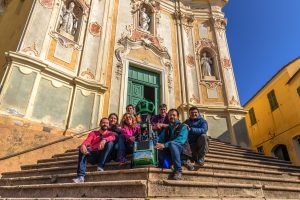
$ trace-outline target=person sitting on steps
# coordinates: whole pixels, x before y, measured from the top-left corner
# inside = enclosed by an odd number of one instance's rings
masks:
[[[117,159],[118,142],[119,135],[121,134],[121,127],[118,123],[118,115],[115,113],[111,113],[108,118],[109,120],[109,126],[108,130],[113,132],[115,135],[114,145],[113,149],[111,153],[111,159],[116,161]]]
[[[209,140],[207,135],[208,127],[207,121],[202,118],[197,107],[191,107],[189,110],[189,119],[188,119],[184,122],[188,127],[189,132],[188,136],[188,140],[192,151],[193,159],[197,163],[201,166],[204,166],[205,156],[208,151],[209,145]],[[187,163],[190,162],[188,159]]]
[[[80,183],[84,182],[85,177],[86,173],[86,168],[87,162],[91,163],[92,164],[97,164],[97,171],[101,171],[100,172],[104,171],[104,169],[105,163],[110,154],[113,147],[113,142],[115,139],[115,135],[113,132],[109,131],[108,132],[109,122],[108,118],[102,118],[100,122],[100,130],[90,132],[88,136],[81,146],[79,150],[78,164],[77,171],[77,178],[73,179],[73,182],[78,183]]]
[[[171,155],[171,160],[174,165],[173,173],[169,177],[170,179],[177,180],[182,180],[182,156],[192,157],[192,153],[187,139],[188,137],[188,129],[186,125],[181,123],[179,119],[179,114],[178,110],[174,109],[170,109],[168,113],[169,122],[169,126],[162,131],[159,137],[156,147],[159,151],[158,150],[159,167],[163,168],[164,162],[169,155]]]
[[[117,160],[119,163],[119,165],[124,165],[126,162],[126,154],[134,153],[133,152],[133,147],[135,139],[135,136],[139,134],[140,132],[140,126],[137,124],[136,119],[133,114],[129,113],[125,113],[122,118],[121,122],[122,130],[121,128],[121,133],[118,138],[118,147]]]

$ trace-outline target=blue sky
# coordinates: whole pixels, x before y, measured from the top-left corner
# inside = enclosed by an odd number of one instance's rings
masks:
[[[300,0],[230,0],[224,9],[225,15],[228,20],[227,31],[227,36],[236,80],[240,98],[242,105],[248,101],[273,75],[287,63],[300,56]]]

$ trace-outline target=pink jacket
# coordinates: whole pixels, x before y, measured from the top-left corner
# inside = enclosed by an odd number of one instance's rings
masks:
[[[114,141],[115,140],[115,136],[113,132],[109,131],[106,131],[101,134],[101,132],[99,131],[91,131],[88,136],[84,142],[83,141],[83,145],[87,146],[91,146],[90,147],[92,151],[97,151],[99,147],[101,140],[106,140],[106,142]]]
[[[135,128],[129,127],[125,127],[121,129],[121,132],[125,137],[127,139],[133,136],[135,136],[139,133],[140,129],[140,126],[136,125],[138,126],[133,127]]]

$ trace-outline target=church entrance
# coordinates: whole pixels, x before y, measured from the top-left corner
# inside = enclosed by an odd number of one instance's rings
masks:
[[[131,104],[135,106],[141,99],[145,99],[154,103],[155,105],[155,111],[157,114],[158,107],[160,103],[160,74],[156,73],[138,68],[137,67],[129,66],[128,78],[128,82],[127,105]]]

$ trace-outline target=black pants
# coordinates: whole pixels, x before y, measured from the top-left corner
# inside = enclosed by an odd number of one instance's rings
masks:
[[[196,161],[204,157],[208,151],[209,149],[209,140],[207,135],[206,134],[202,134],[201,136],[200,134],[194,142],[190,142],[190,146],[192,151],[193,159],[194,160]]]

